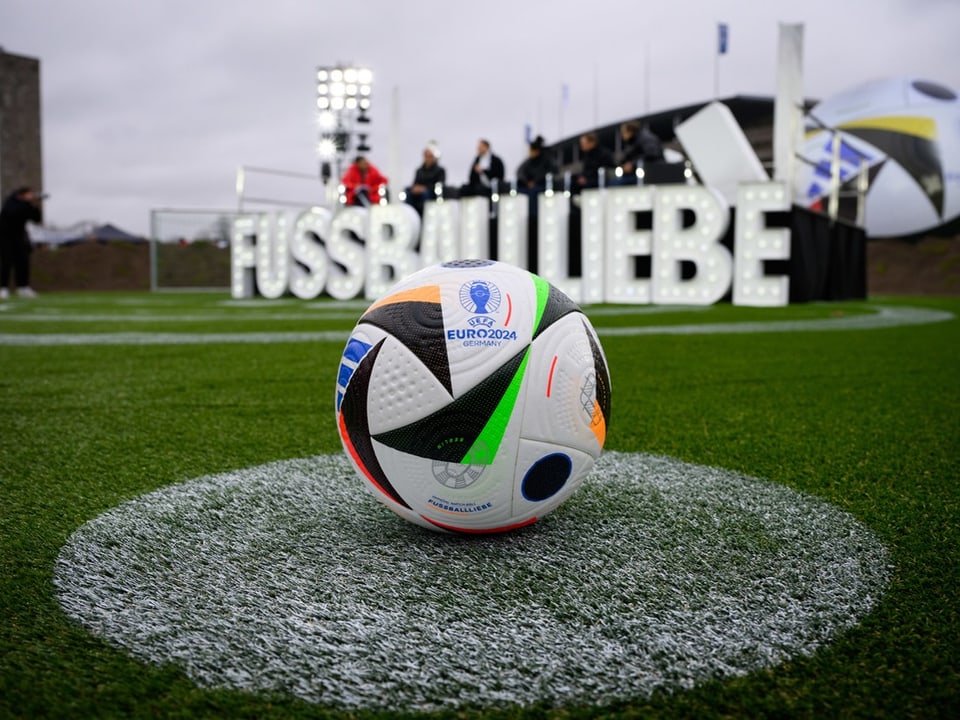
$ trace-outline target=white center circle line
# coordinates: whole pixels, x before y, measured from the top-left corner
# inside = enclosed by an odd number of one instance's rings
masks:
[[[875,313],[826,318],[767,321],[614,327],[595,327],[600,337],[617,337],[695,334],[729,334],[787,332],[861,330],[936,323],[950,320],[955,317],[952,313],[928,308],[878,306]],[[303,342],[346,342],[350,331],[326,331],[230,332],[210,333],[150,332],[70,333],[0,333],[0,346],[142,345],[251,344]]]
[[[555,512],[528,529],[494,538],[442,537],[405,522],[368,496],[341,454],[290,460],[200,478],[160,489],[118,506],[79,528],[62,549],[54,569],[58,598],[65,611],[90,631],[145,662],[177,665],[201,687],[287,694],[338,709],[429,710],[535,704],[612,703],[742,675],[811,654],[854,625],[875,606],[890,580],[892,561],[872,531],[827,502],[763,480],[660,456],[607,452],[579,492]]]

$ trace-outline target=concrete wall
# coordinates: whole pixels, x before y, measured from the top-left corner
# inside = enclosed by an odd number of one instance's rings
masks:
[[[0,198],[4,198],[18,186],[28,185],[40,190],[43,186],[41,129],[40,60],[8,53],[0,49]]]

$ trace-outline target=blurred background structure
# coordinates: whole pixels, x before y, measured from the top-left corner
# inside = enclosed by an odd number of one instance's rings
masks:
[[[40,59],[8,53],[0,47],[0,198],[4,198],[17,187],[28,185],[38,190],[43,190],[43,175],[41,134]]]
[[[111,225],[111,217],[77,221],[69,227],[29,227],[38,252],[34,256],[35,286],[40,290],[210,288],[229,287],[230,227],[236,214],[263,211],[292,211],[320,204],[336,211],[340,178],[355,155],[371,153],[370,130],[374,73],[369,67],[341,63],[316,67],[306,92],[313,92],[317,136],[304,138],[304,153],[317,162],[315,174],[240,164],[236,176],[236,206],[228,208],[152,208],[148,238]],[[946,129],[958,112],[957,92],[935,83],[905,77],[866,87],[877,96],[911,97],[918,108],[891,106],[896,114],[917,116],[912,125],[923,128],[945,128],[939,144],[918,135],[914,126],[879,128],[877,117],[842,117],[806,130],[808,136],[818,133],[817,156],[801,157],[801,149],[809,155],[811,147],[798,148],[797,157],[810,167],[816,181],[832,191],[820,200],[813,196],[803,203],[811,218],[867,231],[867,287],[873,292],[924,291],[951,294],[960,293],[960,237],[951,199],[956,150]],[[616,157],[623,151],[620,127],[631,120],[662,142],[664,159],[647,164],[642,182],[649,184],[705,181],[677,134],[679,129],[715,101],[726,107],[764,170],[775,176],[777,97],[756,95],[731,95],[616,119],[596,117],[591,130]],[[24,183],[43,190],[41,60],[0,51],[0,197]],[[905,208],[904,180],[894,188],[899,199],[891,206],[882,182],[887,178],[906,178],[913,172],[914,204],[935,206],[944,225],[937,230],[893,237],[870,228],[866,193],[873,192],[874,208]],[[557,169],[553,187],[561,190],[583,166],[579,133],[557,139],[543,148]],[[847,97],[843,94],[823,102],[803,97],[797,104],[808,124]],[[394,87],[387,126],[399,127],[399,101]],[[391,156],[390,168],[399,150],[392,131],[391,147],[378,150]],[[390,172],[395,190],[409,180]],[[940,186],[929,179],[931,170],[939,170]],[[892,115],[885,105],[871,113]],[[868,167],[864,147],[875,157]],[[926,149],[918,164],[915,148]],[[117,260],[100,257],[109,251],[118,256]]]
[[[339,182],[345,169],[345,160],[349,154],[364,155],[370,152],[366,127],[370,122],[369,112],[371,105],[373,73],[367,68],[341,64],[334,66],[317,68],[317,103],[319,134],[317,152],[320,162],[320,177],[326,184],[331,178]]]

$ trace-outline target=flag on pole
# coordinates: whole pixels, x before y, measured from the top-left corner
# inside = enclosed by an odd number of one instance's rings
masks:
[[[729,40],[729,28],[727,23],[718,23],[718,54],[723,55],[727,53]]]

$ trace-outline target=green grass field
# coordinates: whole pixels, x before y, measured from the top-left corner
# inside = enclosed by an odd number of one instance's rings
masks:
[[[720,305],[705,309],[589,308],[609,361],[613,391],[607,450],[660,455],[758,478],[824,500],[871,530],[888,551],[893,565],[888,585],[871,612],[818,650],[738,677],[712,679],[639,697],[549,707],[544,705],[452,708],[438,714],[451,717],[959,717],[960,704],[960,299],[877,298],[870,301],[754,309]],[[223,294],[90,294],[56,294],[0,304],[0,612],[0,717],[390,717],[401,712],[397,706],[346,712],[281,693],[264,694],[201,687],[175,663],[148,663],[92,634],[65,613],[58,600],[53,570],[61,550],[79,527],[127,500],[198,477],[286,460],[341,453],[333,412],[334,384],[344,340],[365,305],[299,301],[235,302]]]

